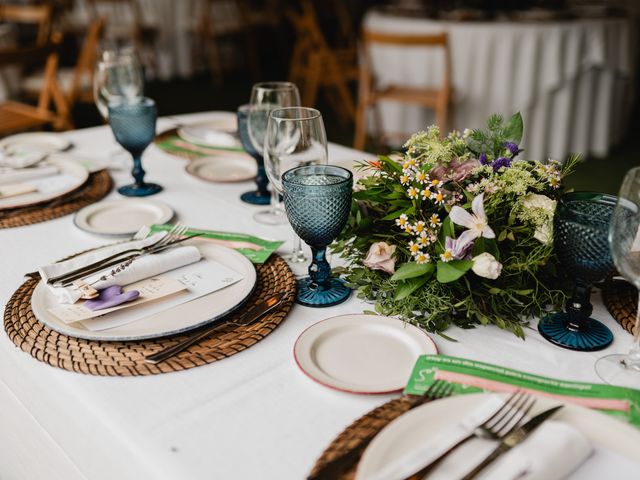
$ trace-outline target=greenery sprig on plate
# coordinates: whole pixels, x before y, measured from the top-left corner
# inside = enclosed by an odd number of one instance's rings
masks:
[[[540,162],[518,159],[523,128],[522,117],[518,112],[506,121],[500,115],[491,115],[484,130],[453,131],[444,139],[435,125],[413,135],[405,145],[405,153],[360,163],[369,174],[357,183],[349,223],[332,248],[348,260],[348,266],[338,269],[350,286],[357,289],[360,297],[375,302],[375,310],[386,315],[397,315],[428,330],[441,333],[452,323],[464,328],[492,323],[524,337],[522,327],[530,316],[540,316],[550,307],[560,307],[566,297],[563,287],[563,276],[553,251],[552,238],[553,216],[557,199],[562,191],[562,179],[572,171],[580,160],[572,156],[562,164],[556,161]]]

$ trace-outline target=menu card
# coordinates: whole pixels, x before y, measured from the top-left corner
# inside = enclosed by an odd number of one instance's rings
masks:
[[[600,410],[640,427],[640,390],[601,384],[593,384],[561,380],[532,374],[492,364],[444,355],[423,355],[418,358],[408,383],[404,390],[405,394],[421,395],[438,379],[454,384],[454,394],[461,394],[485,392],[510,392],[516,389],[531,391],[541,395],[586,407]]]

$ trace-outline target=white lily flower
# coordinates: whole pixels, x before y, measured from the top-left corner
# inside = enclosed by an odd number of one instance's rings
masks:
[[[490,238],[495,238],[495,233],[488,224],[488,220],[484,210],[483,198],[484,192],[474,198],[472,202],[472,214],[457,205],[452,208],[449,215],[453,223],[468,228],[458,238],[458,245],[464,246],[470,243],[477,238],[481,237]]]

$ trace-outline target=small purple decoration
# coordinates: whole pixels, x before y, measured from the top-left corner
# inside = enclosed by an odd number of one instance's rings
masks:
[[[496,172],[502,167],[509,168],[512,160],[505,157],[500,157],[492,162],[493,171]]]
[[[480,164],[484,166],[488,164],[488,161],[486,153],[484,153],[480,154],[478,161],[479,159]]]
[[[508,149],[511,154],[513,159],[520,151],[521,151],[516,143],[508,141],[504,143],[504,146]]]
[[[123,293],[121,285],[114,285],[98,291],[101,293],[96,299],[88,300],[84,303],[84,306],[93,311],[109,308],[128,302],[132,301],[138,298],[141,292],[134,290],[128,291]]]

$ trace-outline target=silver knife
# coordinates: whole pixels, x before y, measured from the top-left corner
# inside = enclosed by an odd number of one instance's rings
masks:
[[[474,478],[483,470],[500,456],[526,439],[532,432],[557,411],[564,406],[560,405],[540,413],[532,418],[523,425],[505,436],[497,447],[478,465],[461,480],[470,480]]]
[[[228,322],[222,321],[200,331],[174,346],[167,348],[149,356],[145,357],[145,363],[156,364],[168,359],[184,350],[190,346],[212,335],[215,331],[228,325],[234,325],[247,326],[257,321],[278,307],[287,294],[281,293],[266,299],[252,307],[237,320],[232,322]]]

